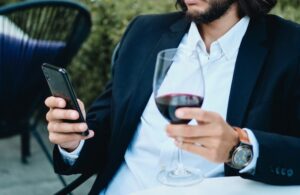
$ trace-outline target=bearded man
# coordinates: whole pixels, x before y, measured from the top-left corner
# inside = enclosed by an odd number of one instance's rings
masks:
[[[64,119],[75,120],[79,117],[77,111],[64,109],[66,102],[60,98],[50,97],[46,99],[46,104],[50,109],[47,114],[49,137],[52,143],[57,144],[54,150],[55,171],[60,174],[93,173],[98,175],[90,194],[112,195],[127,194],[159,185],[156,176],[163,169],[169,166],[177,146],[184,150],[183,157],[185,164],[201,169],[206,177],[229,176],[234,175],[266,183],[286,185],[300,184],[300,160],[297,156],[300,150],[300,102],[300,26],[268,13],[276,5],[276,0],[177,0],[177,4],[183,11],[158,15],[149,15],[139,16],[132,21],[120,42],[113,69],[113,75],[104,92],[94,103],[87,114],[87,123],[67,123]],[[199,60],[194,60],[192,64],[202,68],[205,84],[205,98],[202,108],[181,108],[176,111],[177,118],[189,120],[195,119],[196,124],[176,125],[168,123],[161,115],[155,105],[152,89],[152,84],[156,57],[159,51],[170,48],[182,48],[187,56],[197,55]],[[184,78],[186,72],[178,72],[169,76]],[[90,128],[89,136],[85,137],[78,134]],[[194,85],[189,78],[184,85]],[[183,64],[188,70],[190,64]],[[175,144],[171,142],[171,138],[175,139]]]

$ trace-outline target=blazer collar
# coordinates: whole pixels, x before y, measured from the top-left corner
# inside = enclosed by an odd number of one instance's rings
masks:
[[[174,48],[178,47],[184,35],[189,27],[190,23],[182,13],[179,19],[175,23],[171,24],[167,31],[162,34],[158,40],[154,45],[149,54],[145,59],[144,64],[139,72],[136,85],[130,97],[127,109],[119,127],[117,139],[123,140],[119,142],[122,146],[123,151],[118,152],[125,152],[126,149],[132,138],[140,120],[140,118],[150,97],[152,93],[152,85],[154,73],[156,58],[157,54],[163,49]]]
[[[258,18],[256,19],[251,19],[251,20],[246,33],[242,41],[239,51],[234,72],[232,84],[230,93],[228,109],[227,116],[227,121],[232,125],[244,127],[245,123],[245,119],[251,96],[256,85],[258,81],[261,70],[264,64],[265,59],[268,52],[267,43],[267,27],[266,23],[265,18]]]
[[[179,13],[180,15],[180,19],[170,26],[170,32],[178,33],[183,32],[187,32],[188,28],[191,24],[191,20],[190,22],[185,16],[185,13],[181,12]]]

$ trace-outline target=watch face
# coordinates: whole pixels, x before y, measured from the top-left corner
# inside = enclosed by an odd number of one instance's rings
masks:
[[[248,147],[250,146],[244,145],[243,146],[239,146],[236,150],[233,156],[232,162],[235,168],[240,169],[244,168],[246,166],[251,162],[253,155],[251,148]]]

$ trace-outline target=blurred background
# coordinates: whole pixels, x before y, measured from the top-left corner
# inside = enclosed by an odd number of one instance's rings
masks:
[[[157,13],[161,13],[176,10],[175,5],[175,0],[111,0],[77,0],[88,7],[92,14],[93,25],[91,34],[89,38],[85,43],[74,59],[68,69],[71,74],[72,80],[78,96],[84,101],[86,105],[90,105],[93,99],[98,96],[107,81],[110,77],[110,63],[112,51],[121,37],[128,23],[138,14]],[[300,22],[300,0],[278,0],[278,6],[273,10],[273,14],[276,14],[291,20]],[[0,5],[19,1],[17,0],[0,0]]]
[[[91,104],[94,99],[100,94],[105,84],[110,78],[111,67],[110,66],[112,53],[116,45],[119,41],[128,23],[136,16],[140,14],[157,13],[176,11],[175,0],[77,0],[90,10],[93,24],[91,34],[70,64],[67,68],[71,76],[72,82],[78,97],[84,101],[87,107]],[[24,166],[19,159],[19,147],[15,146],[20,144],[18,138],[12,136],[12,138],[0,140],[0,153],[3,154],[0,158],[0,195],[11,194],[21,194],[25,195],[40,194],[52,194],[63,187],[54,174],[50,164],[47,163],[45,158],[37,144],[34,140],[29,164]],[[300,0],[278,0],[278,4],[272,13],[293,21],[300,22]],[[93,177],[83,186],[76,190],[74,194],[86,194],[90,188],[93,181]],[[47,139],[47,131],[43,122],[40,126],[40,130],[43,134],[44,140],[50,150],[52,148]],[[0,0],[0,6],[11,3],[20,2],[20,0]],[[66,181],[71,181],[76,177],[68,176]]]

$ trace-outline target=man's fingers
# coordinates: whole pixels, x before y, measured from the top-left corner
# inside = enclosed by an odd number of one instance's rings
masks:
[[[218,142],[217,139],[215,139],[211,137],[202,137],[200,138],[180,138],[179,142],[180,141],[181,141],[185,143],[187,143],[198,146],[204,147],[209,149],[213,149],[217,147],[218,146]]]
[[[218,150],[205,147],[192,143],[182,142],[184,143],[176,142],[176,145],[180,148],[184,150],[201,156],[210,161],[217,163],[224,163],[228,158],[229,152],[221,153]],[[226,160],[224,160],[225,158]]]
[[[199,108],[180,108],[176,110],[176,117],[180,118],[181,119],[195,119],[200,122],[210,122],[214,121],[220,117],[219,115],[213,112],[206,111]]]
[[[188,138],[199,137],[210,136],[211,132],[208,130],[206,125],[196,125],[198,126],[192,125],[168,125],[166,129],[168,136],[173,137],[181,137]]]
[[[87,130],[88,128],[87,124],[85,123],[70,123],[54,122],[50,122],[52,123],[48,123],[48,128],[49,132],[60,133],[73,133],[78,132],[76,133],[81,133]]]
[[[75,120],[79,118],[79,113],[75,110],[58,109],[50,109],[46,115],[46,117],[47,121],[60,120]]]
[[[93,137],[94,137],[94,131],[90,130],[89,131],[89,135],[87,136],[83,136],[79,134],[75,133],[71,134],[55,133],[50,133],[49,135],[49,139],[51,143],[57,144],[59,145],[64,144],[69,142],[73,142],[83,140],[89,139]]]
[[[210,153],[209,149],[208,149],[204,147],[198,146],[192,143],[183,142],[183,143],[176,142],[176,146],[186,151],[188,151],[195,154],[199,155],[203,157],[206,157],[210,155]]]
[[[51,96],[52,97],[48,97],[45,101],[45,105],[50,108],[65,108],[66,104],[66,101],[62,98]]]

